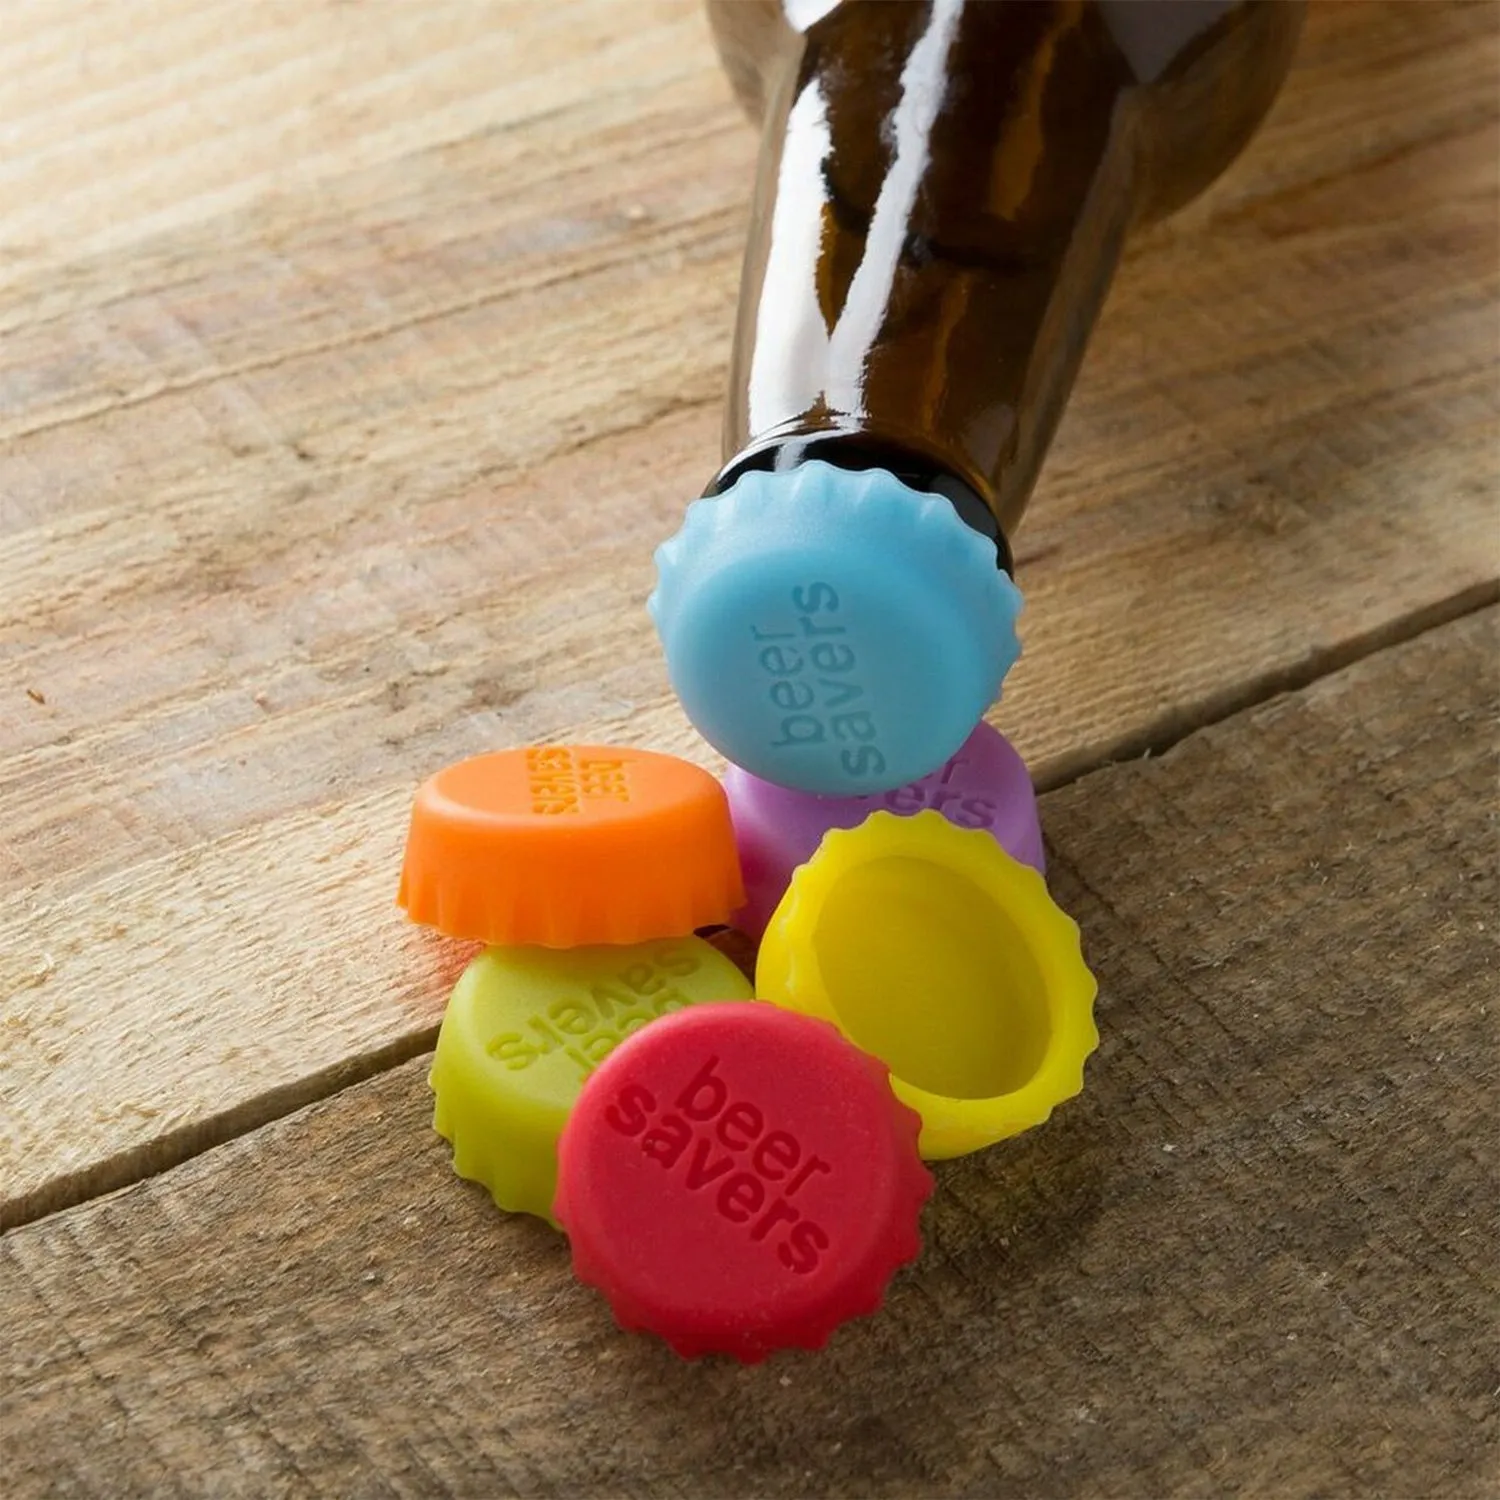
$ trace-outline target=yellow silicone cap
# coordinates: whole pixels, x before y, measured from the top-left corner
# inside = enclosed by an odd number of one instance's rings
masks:
[[[1039,1124],[1082,1087],[1084,1061],[1099,1043],[1092,1012],[1097,986],[1082,958],[1078,928],[1053,902],[1039,873],[1009,856],[986,832],[958,828],[936,811],[905,817],[879,811],[855,829],[829,831],[810,861],[797,871],[764,932],[756,975],[759,998],[836,1024],[852,1041],[888,1064],[895,1093],[924,1120],[919,1149],[929,1159],[959,1156]]]
[[[484,1185],[502,1210],[534,1213],[553,1223],[558,1138],[585,1079],[619,1042],[655,1018],[700,1002],[749,999],[752,987],[738,967],[704,939],[689,937],[627,946],[599,946],[563,951],[536,947],[490,948],[476,956],[460,978],[447,1007],[429,1076],[435,1096],[434,1127],[452,1146],[457,1175]]]

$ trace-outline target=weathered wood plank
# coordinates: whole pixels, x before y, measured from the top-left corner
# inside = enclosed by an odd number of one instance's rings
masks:
[[[412,1495],[1167,1495],[1490,1496],[1500,1480],[1496,1112],[1495,798],[1500,611],[1450,625],[1189,739],[1164,757],[1103,770],[1043,799],[1056,891],[1080,918],[1101,981],[1101,1046],[1082,1096],[1036,1133],[941,1169],[923,1258],[900,1277],[881,1316],[844,1329],[821,1356],[780,1356],[759,1369],[679,1362],[654,1341],[614,1331],[601,1301],[569,1279],[563,1241],[535,1221],[505,1218],[450,1172],[417,1061],[110,1197],[10,1232],[0,1245],[0,1463],[13,1496],[153,1493]]]
[[[643,607],[652,550],[711,468],[753,138],[732,108],[694,3],[493,4],[232,6],[212,0],[71,1],[15,12],[0,42],[0,683],[0,1226],[117,1185],[423,1044],[435,1021],[444,959],[397,923],[390,902],[408,790],[431,767],[479,748],[575,734],[705,754],[671,699]],[[1495,585],[1497,11],[1492,6],[1332,5],[1315,10],[1296,75],[1260,142],[1210,198],[1142,241],[1123,272],[1021,543],[1028,648],[999,716],[1046,781],[1152,742],[1472,605]]]

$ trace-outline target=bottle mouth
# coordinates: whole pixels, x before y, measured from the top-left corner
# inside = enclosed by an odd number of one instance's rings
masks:
[[[659,585],[650,602],[674,687],[695,727],[730,761],[769,782],[823,795],[846,796],[885,792],[926,775],[953,754],[997,696],[1005,674],[1020,652],[1014,628],[1021,594],[996,565],[993,543],[968,528],[946,501],[912,490],[884,470],[847,471],[816,460],[784,473],[747,472],[724,495],[693,504],[677,536],[657,551]]]

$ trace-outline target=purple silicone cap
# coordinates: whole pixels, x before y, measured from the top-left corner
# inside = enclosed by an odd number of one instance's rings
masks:
[[[852,797],[826,797],[770,783],[731,765],[723,782],[729,800],[747,896],[746,906],[733,918],[737,927],[758,940],[786,889],[794,870],[813,856],[826,831],[856,827],[877,810],[908,816],[929,808],[939,811],[958,827],[989,831],[1012,857],[1045,874],[1045,860],[1035,794],[1029,774],[1019,754],[999,731],[982,720],[959,749],[939,768],[919,780],[883,793]]]

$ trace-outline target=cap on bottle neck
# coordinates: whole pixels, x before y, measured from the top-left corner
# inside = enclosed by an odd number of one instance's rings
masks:
[[[692,504],[677,535],[657,551],[658,585],[650,602],[674,687],[695,727],[728,759],[767,781],[827,796],[884,792],[922,777],[953,755],[997,696],[1004,676],[1020,653],[1015,627],[1021,593],[996,564],[994,544],[967,526],[947,501],[912,489],[883,469],[848,471],[814,459],[785,472],[747,471],[724,494]]]

